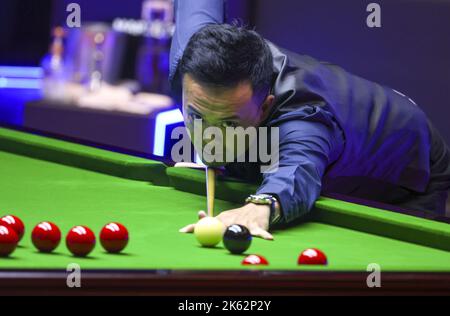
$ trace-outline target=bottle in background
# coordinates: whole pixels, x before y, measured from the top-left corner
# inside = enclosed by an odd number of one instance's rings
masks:
[[[44,98],[63,101],[65,100],[65,92],[66,74],[64,60],[64,40],[65,32],[63,28],[58,26],[53,29],[53,38],[49,52],[42,60],[41,64],[44,74],[43,82],[42,86]]]
[[[92,70],[90,75],[89,86],[89,91],[95,91],[100,89],[102,84],[103,79],[102,70],[104,55],[102,48],[103,44],[105,40],[105,36],[103,32],[96,32],[93,39],[95,46],[92,58]]]
[[[169,69],[169,57],[170,41],[173,31],[174,24],[173,19],[173,2],[170,0],[146,0],[143,1],[141,18],[146,22],[147,30],[142,39],[142,44],[138,51],[136,67],[136,75],[143,91],[167,94],[169,91],[168,79]]]

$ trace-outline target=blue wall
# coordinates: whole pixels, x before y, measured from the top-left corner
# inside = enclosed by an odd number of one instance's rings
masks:
[[[450,144],[450,1],[442,0],[391,0],[373,1],[351,0],[256,0],[252,2],[251,19],[260,33],[270,40],[283,47],[324,60],[335,63],[358,75],[389,86],[408,95],[422,107]],[[376,2],[381,5],[382,28],[378,29],[370,29],[365,25],[367,3]]]

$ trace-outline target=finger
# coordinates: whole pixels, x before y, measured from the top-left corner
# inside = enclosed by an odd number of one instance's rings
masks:
[[[236,217],[234,213],[229,211],[225,211],[216,216],[217,220],[218,219],[227,227],[233,224],[238,224],[235,220]]]
[[[194,231],[195,225],[196,224],[190,224],[180,229],[179,232],[184,233],[192,233]]]
[[[274,240],[273,235],[268,232],[260,228],[255,228],[250,231],[252,235],[256,237],[260,237],[266,240]]]
[[[201,210],[198,212],[198,218],[201,219],[205,217],[207,217],[207,215],[205,211]]]

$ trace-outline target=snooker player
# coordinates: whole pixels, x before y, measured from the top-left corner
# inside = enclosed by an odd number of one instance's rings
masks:
[[[232,126],[250,127],[275,126],[279,128],[279,166],[276,172],[260,174],[255,163],[237,162],[228,163],[224,166],[230,175],[255,181],[255,174],[263,180],[256,193],[250,196],[243,207],[222,212],[217,216],[225,225],[241,224],[247,227],[253,235],[273,240],[268,228],[273,224],[291,222],[309,212],[320,194],[329,192],[391,204],[402,208],[444,215],[450,182],[450,150],[418,105],[406,96],[392,89],[351,74],[335,65],[318,61],[308,56],[296,54],[283,49],[264,39],[254,31],[242,27],[224,24],[225,4],[223,0],[175,0],[176,28],[172,42],[170,79],[175,95],[182,96],[182,110],[187,129],[192,130],[193,120],[200,119],[209,125],[221,128]],[[192,232],[194,228],[193,224],[181,228],[180,232]],[[207,216],[200,212],[199,217]]]

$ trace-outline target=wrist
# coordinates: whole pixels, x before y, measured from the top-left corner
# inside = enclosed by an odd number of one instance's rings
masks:
[[[262,212],[267,213],[268,216],[270,216],[270,206],[268,205],[252,203],[253,202],[248,202],[244,207],[250,210],[250,208],[253,212],[255,209]]]
[[[281,219],[282,214],[281,213],[281,209],[280,204],[275,196],[274,196],[270,194],[253,194],[255,195],[251,195],[246,199],[246,203],[250,203],[258,205],[264,205],[269,207],[269,225],[272,225],[278,223]]]

